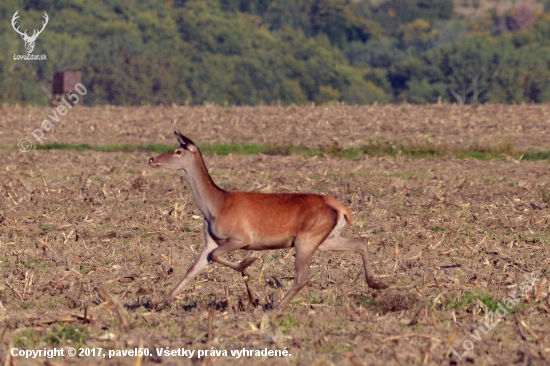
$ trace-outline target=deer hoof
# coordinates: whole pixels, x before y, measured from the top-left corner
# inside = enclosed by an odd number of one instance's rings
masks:
[[[155,312],[159,312],[163,310],[168,304],[164,300],[157,304],[154,304],[153,307],[153,311]]]

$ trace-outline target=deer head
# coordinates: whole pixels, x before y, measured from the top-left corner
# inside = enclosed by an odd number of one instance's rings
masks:
[[[197,146],[190,139],[178,132],[174,131],[175,136],[180,144],[180,147],[174,150],[162,154],[156,157],[151,157],[149,160],[149,165],[154,168],[160,167],[172,170],[185,170],[195,163],[194,156],[199,150]]]
[[[43,31],[47,24],[49,19],[46,12],[44,16],[45,21],[41,30],[34,30],[33,35],[29,36],[26,34],[27,30],[23,32],[19,31],[19,25],[16,29],[16,20],[19,16],[18,17],[18,12],[17,10],[12,19],[11,24],[14,30],[19,34],[20,34],[25,43],[25,46],[27,53],[31,54],[34,48],[35,42],[39,34]]]

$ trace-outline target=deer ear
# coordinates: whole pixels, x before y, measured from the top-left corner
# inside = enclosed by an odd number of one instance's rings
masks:
[[[174,131],[174,133],[177,139],[180,144],[180,146],[192,152],[194,152],[198,151],[198,150],[197,146],[193,143],[193,141],[188,138],[180,133],[181,132]]]
[[[177,131],[174,131],[174,135],[175,135],[177,139],[180,144],[180,146],[185,148],[186,147],[186,143],[184,139],[182,138],[182,134],[181,136]]]

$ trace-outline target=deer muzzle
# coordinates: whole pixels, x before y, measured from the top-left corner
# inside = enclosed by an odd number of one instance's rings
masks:
[[[156,161],[154,157],[150,157],[152,158],[149,158],[148,162],[149,166],[153,167],[151,168],[156,168],[160,166],[161,165],[157,162]]]

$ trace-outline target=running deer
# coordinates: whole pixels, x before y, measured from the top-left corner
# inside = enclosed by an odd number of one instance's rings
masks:
[[[225,259],[224,255],[240,249],[249,250],[262,250],[295,248],[295,275],[293,285],[276,308],[283,308],[309,281],[311,259],[315,251],[356,251],[361,254],[368,286],[374,289],[384,289],[388,286],[376,280],[370,262],[367,238],[344,238],[339,236],[346,223],[351,224],[353,216],[351,210],[333,198],[322,195],[293,193],[275,194],[244,192],[230,192],[217,187],[208,172],[199,149],[190,139],[178,132],[173,131],[181,146],[173,150],[149,159],[149,165],[154,168],[164,168],[172,170],[181,170],[189,185],[195,204],[204,216],[204,232],[206,244],[195,263],[190,267],[183,279],[155,308],[158,312],[169,305],[184,288],[207,264],[211,260],[227,266],[239,272],[244,272],[257,258],[249,257],[238,263]]]

